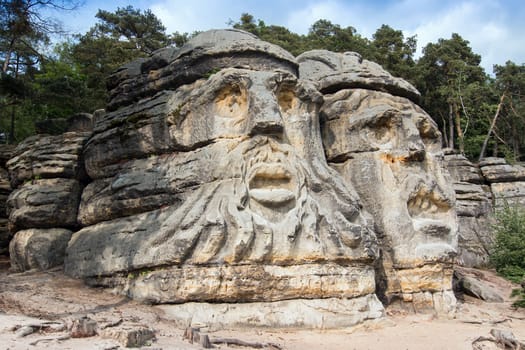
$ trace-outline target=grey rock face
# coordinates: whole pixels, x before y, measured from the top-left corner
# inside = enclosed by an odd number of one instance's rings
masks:
[[[27,139],[17,146],[13,157],[7,163],[11,183],[15,188],[8,198],[6,204],[9,217],[9,232],[15,235],[10,246],[11,264],[15,270],[22,271],[35,268],[47,269],[63,263],[66,247],[71,235],[71,230],[78,228],[77,216],[83,184],[87,180],[82,159],[83,147],[91,132],[79,131],[52,136],[38,135]],[[88,116],[76,116],[85,120]],[[79,128],[84,130],[85,125]]]
[[[29,180],[45,178],[72,178],[85,179],[83,165],[80,158],[86,141],[90,134],[89,132],[71,132],[56,136],[44,136],[38,135],[28,138],[17,146],[14,156],[7,163],[11,181],[11,186],[15,188]]]
[[[210,331],[225,329],[252,328],[256,327],[322,329],[350,327],[371,319],[376,319],[384,315],[383,307],[375,295],[369,295],[363,297],[348,299],[333,298],[323,299],[297,299],[272,302],[238,303],[233,304],[187,303],[176,305],[166,305],[158,306],[164,313],[168,319],[172,320],[180,326],[186,326],[191,323],[196,324],[206,324]]]
[[[57,178],[55,179],[46,179],[34,180],[23,185],[12,192],[7,201],[11,232],[15,232],[21,229],[34,228],[42,228],[65,227],[73,228],[78,224],[76,219],[80,198],[80,186],[78,180]]]
[[[393,76],[376,63],[363,59],[358,53],[352,52],[347,52],[339,54],[324,50],[313,50],[304,53],[297,57],[297,61],[300,63],[299,74],[301,78],[310,80],[316,83],[320,91],[324,93],[332,93],[340,90],[361,88],[372,90],[387,92],[393,95],[405,97],[415,102],[419,101],[420,97],[420,93],[410,84],[404,80]]]
[[[11,157],[15,147],[8,145],[0,145],[0,255],[7,255],[9,250],[9,243],[13,235],[8,231],[8,223],[6,205],[7,199],[12,190],[10,185],[9,176],[6,166],[7,160]]]
[[[482,160],[479,165],[481,169],[483,175],[486,180],[492,183],[508,182],[525,181],[525,168],[519,165],[510,165],[502,158],[489,157]]]
[[[107,109],[111,111],[123,106],[128,105],[143,98],[152,96],[159,91],[166,90],[173,90],[182,85],[187,84],[208,76],[221,69],[229,67],[244,67],[249,69],[266,71],[279,70],[296,73],[297,65],[294,58],[290,53],[275,45],[260,40],[251,34],[240,30],[230,29],[228,30],[213,30],[202,33],[191,40],[179,50],[167,48],[158,52],[148,59],[138,61],[125,66],[110,77],[108,83],[110,98]]]
[[[46,270],[62,264],[63,262],[65,250],[72,233],[71,231],[64,229],[30,229],[17,232],[10,244],[10,251],[11,267],[13,271],[20,272],[32,269]]]
[[[69,241],[64,262],[65,272],[99,286],[110,287],[135,299],[153,303],[183,303],[173,308],[178,321],[214,319],[217,327],[237,325],[241,317],[254,326],[303,327],[319,328],[348,326],[384,314],[378,295],[386,302],[403,301],[414,310],[451,314],[455,304],[452,288],[452,260],[457,250],[457,225],[454,192],[442,167],[441,137],[433,120],[416,104],[419,94],[414,87],[354,53],[339,54],[314,50],[296,59],[284,50],[239,30],[203,32],[180,49],[167,48],[119,68],[109,79],[110,101],[106,111],[97,111],[92,118],[93,134],[67,133],[59,137],[35,138],[22,145],[10,164],[12,183],[18,187],[9,200],[12,230],[35,227],[70,227],[77,230]],[[484,209],[467,203],[460,210],[477,215]],[[463,191],[469,201],[480,194],[465,185]],[[78,131],[90,122],[80,118]],[[21,257],[31,250],[27,248],[17,248]],[[60,216],[66,208],[79,209]]]
[[[461,155],[450,154],[445,156],[445,164],[452,177],[457,200],[456,205],[459,223],[458,238],[458,255],[457,260],[460,265],[471,267],[484,267],[488,265],[489,261],[489,252],[494,240],[492,226],[493,200],[490,186],[486,185],[479,169]]]

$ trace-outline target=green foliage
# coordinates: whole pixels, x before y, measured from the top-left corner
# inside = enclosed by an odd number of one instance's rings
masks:
[[[387,25],[382,25],[375,33],[371,43],[372,49],[372,59],[376,62],[380,64],[388,71],[395,76],[403,77],[414,84],[416,79],[415,70],[415,62],[413,56],[416,50],[417,41],[415,36],[409,37],[405,39],[402,31],[394,29]]]
[[[504,66],[494,65],[494,71],[496,78],[493,83],[494,89],[500,96],[504,95],[504,99],[496,127],[495,134],[499,137],[498,142],[503,145],[509,151],[506,158],[510,158],[512,162],[523,160],[525,153],[525,64],[518,65],[508,60]]]
[[[494,227],[496,235],[496,240],[490,258],[498,273],[511,280],[517,283],[521,282],[525,277],[525,209],[520,206],[506,205],[497,211],[496,216],[497,222]]]
[[[496,241],[490,256],[491,261],[499,274],[516,283],[521,283],[522,288],[513,291],[513,296],[517,296],[520,298],[513,305],[517,307],[525,307],[525,208],[517,205],[511,206],[506,203],[503,208],[497,211],[496,216],[497,221],[494,227],[496,234]]]
[[[516,307],[525,308],[525,287],[521,289],[514,289],[511,295],[511,297],[518,297],[518,300],[512,304]]]
[[[64,47],[65,55],[77,66],[80,73],[86,77],[86,82],[92,104],[93,109],[104,108],[107,99],[106,82],[107,77],[119,67],[140,57],[146,57],[154,51],[170,44],[170,39],[165,33],[165,28],[157,17],[149,10],[142,11],[129,6],[125,8],[119,8],[113,13],[107,11],[99,10],[96,16],[100,21],[85,34],[77,36],[77,42]]]

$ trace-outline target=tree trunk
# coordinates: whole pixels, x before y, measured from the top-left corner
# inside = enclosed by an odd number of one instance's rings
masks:
[[[447,124],[445,118],[442,116],[441,116],[443,124],[443,138],[444,146],[445,148],[449,148],[449,142],[447,130]]]
[[[486,137],[485,137],[480,153],[478,161],[479,163],[484,156],[488,142],[493,131],[502,106],[506,95],[506,92],[504,92],[501,97],[499,103],[497,107],[497,110],[493,118]]]
[[[461,125],[461,118],[458,107],[454,103],[453,107],[454,115],[454,121],[456,129],[458,141],[458,145],[460,153],[463,154],[465,153],[464,144],[464,136],[463,131]]]
[[[454,123],[453,108],[451,104],[449,104],[449,140],[448,144],[449,148],[454,149]]]
[[[16,110],[15,105],[12,105],[11,108],[10,128],[10,129],[8,141],[9,144],[14,144],[15,123],[15,116]]]

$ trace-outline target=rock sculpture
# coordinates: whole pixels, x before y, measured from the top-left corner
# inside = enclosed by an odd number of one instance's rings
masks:
[[[140,64],[140,69],[133,64],[116,74],[121,76],[108,112],[95,119],[94,133],[84,152],[87,172],[94,179],[83,192],[78,219],[86,227],[75,233],[68,247],[65,267],[67,274],[88,279],[94,284],[117,286],[134,298],[154,303],[209,302],[277,302],[288,300],[298,309],[297,322],[306,316],[303,311],[350,307],[357,316],[347,322],[382,314],[382,308],[375,295],[375,275],[373,265],[378,253],[376,237],[355,193],[325,161],[320,132],[319,107],[323,100],[320,94],[309,82],[298,79],[295,59],[285,51],[244,32],[229,30],[208,32],[198,36],[179,51],[169,53],[162,51]],[[303,299],[314,299],[314,303],[306,308]],[[151,88],[162,84],[163,92]],[[334,303],[330,298],[338,298],[342,303]],[[364,306],[359,312],[354,305]],[[120,91],[130,91],[123,97]]]
[[[180,304],[163,307],[181,323],[215,321],[215,327],[241,326],[318,327],[349,326],[384,314],[378,295],[388,304],[399,298],[417,311],[429,310],[447,313],[455,307],[451,281],[457,229],[453,192],[441,167],[440,135],[431,118],[416,104],[419,94],[414,87],[354,53],[339,54],[315,50],[295,58],[283,49],[237,29],[203,32],[180,49],[167,48],[122,67],[109,78],[110,99],[106,111],[97,111],[93,117],[93,134],[77,144],[68,158],[54,147],[52,158],[45,151],[50,139],[40,137],[20,146],[10,165],[11,181],[16,188],[9,200],[11,230],[18,232],[12,243],[12,257],[20,270],[46,265],[32,247],[47,251],[63,246],[44,240],[62,235],[56,229],[73,230],[63,261],[66,273],[95,285],[115,288],[133,298],[152,303]],[[81,193],[79,204],[67,202],[76,192]],[[69,137],[67,133],[57,136],[59,145]],[[75,211],[61,216],[67,207]]]
[[[416,309],[435,309],[440,312],[449,313],[455,300],[451,289],[452,263],[456,254],[457,238],[457,227],[454,195],[442,166],[441,136],[433,120],[414,101],[418,96],[417,90],[403,80],[393,77],[376,64],[363,59],[356,53],[341,54],[321,50],[304,53],[298,57],[300,77],[317,82],[318,89],[325,92],[325,101],[320,112],[323,125],[323,143],[329,164],[339,171],[347,183],[354,186],[364,204],[364,208],[374,216],[376,230],[381,241],[382,255],[378,271],[382,280],[378,285],[378,292],[391,303],[394,298],[412,302]]]

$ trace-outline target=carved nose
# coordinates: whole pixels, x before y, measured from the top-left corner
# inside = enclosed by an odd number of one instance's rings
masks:
[[[277,105],[271,105],[267,106],[264,106],[264,108],[255,108],[252,112],[252,117],[251,134],[279,134],[283,133],[284,129],[282,118]]]

